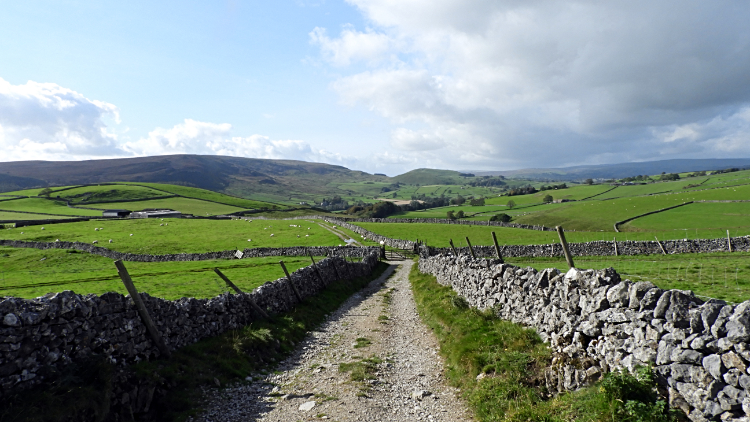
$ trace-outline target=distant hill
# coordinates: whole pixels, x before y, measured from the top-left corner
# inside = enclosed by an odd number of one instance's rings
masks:
[[[335,195],[337,189],[328,185],[334,182],[353,182],[374,180],[383,181],[383,177],[334,165],[291,160],[276,160],[208,155],[169,155],[161,156],[97,160],[71,161],[25,161],[0,163],[0,191],[5,192],[27,188],[49,186],[58,186],[112,182],[145,182],[164,183],[189,186],[246,197],[254,197],[270,201],[287,200],[290,196],[300,193],[307,195]]]
[[[621,178],[639,175],[653,175],[663,173],[676,173],[725,169],[734,167],[741,168],[750,168],[750,158],[739,158],[735,159],[679,159],[643,162],[579,166],[559,168],[539,168],[504,171],[473,171],[477,176],[486,175],[501,175],[506,177],[515,178],[543,180],[562,180],[567,181],[580,180],[588,178],[599,179]]]
[[[460,171],[428,169],[423,168],[421,169],[416,169],[392,178],[396,181],[406,184],[435,185],[439,185],[460,184],[464,183],[468,179],[466,177],[462,177]]]

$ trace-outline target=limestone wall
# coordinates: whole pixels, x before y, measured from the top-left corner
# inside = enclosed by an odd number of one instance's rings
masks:
[[[66,291],[29,300],[11,297],[0,298],[0,396],[12,390],[22,389],[43,381],[46,368],[59,368],[72,362],[84,360],[93,355],[105,356],[112,363],[127,364],[158,357],[159,351],[148,334],[130,298],[117,293],[81,295]],[[272,315],[295,307],[298,302],[286,277],[262,285],[247,295],[225,294],[209,299],[184,298],[172,301],[141,294],[150,314],[169,349],[174,350],[206,337],[215,336],[228,330],[244,326],[258,318],[250,304],[250,298]],[[322,279],[310,265],[291,274],[292,280],[303,298],[315,295],[334,280],[347,279],[370,274],[378,262],[379,250],[371,249],[361,262],[349,262],[340,257],[329,257],[316,264]]]
[[[451,287],[478,309],[493,308],[499,317],[534,328],[553,350],[554,358],[546,373],[547,385],[551,392],[576,389],[598,379],[604,372],[624,368],[631,370],[638,365],[651,365],[672,406],[682,408],[693,421],[718,420],[743,420],[750,411],[750,377],[747,372],[750,361],[750,301],[735,305],[712,299],[704,302],[690,291],[663,290],[650,283],[624,280],[612,269],[598,271],[572,269],[564,274],[553,268],[540,271],[503,264],[496,260],[474,259],[468,256],[437,255],[427,258],[425,250],[419,264],[420,271],[435,275],[440,283]]]

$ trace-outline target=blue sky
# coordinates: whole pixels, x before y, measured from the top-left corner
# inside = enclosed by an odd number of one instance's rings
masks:
[[[608,2],[578,1],[400,0],[319,1],[129,2],[57,1],[2,2],[0,10],[0,161],[37,159],[72,160],[180,153],[218,154],[328,162],[366,171],[394,174],[421,167],[491,170],[663,159],[750,156],[750,32],[747,28],[750,6],[746,2],[648,1]]]

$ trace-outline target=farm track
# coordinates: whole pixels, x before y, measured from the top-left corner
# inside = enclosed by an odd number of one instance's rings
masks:
[[[299,344],[293,355],[279,365],[276,372],[253,382],[207,392],[208,404],[205,412],[196,419],[202,421],[305,421],[326,419],[336,421],[472,421],[465,404],[457,396],[458,390],[446,385],[437,342],[432,333],[421,321],[417,313],[408,277],[413,261],[406,261],[396,269],[395,265],[361,291],[351,297],[316,331]],[[347,367],[353,364],[364,368],[365,380],[353,381]]]

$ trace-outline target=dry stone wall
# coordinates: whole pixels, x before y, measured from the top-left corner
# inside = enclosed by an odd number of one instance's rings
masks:
[[[112,363],[124,365],[161,356],[159,350],[148,334],[130,297],[115,293],[81,295],[65,291],[29,300],[11,297],[0,298],[0,395],[26,388],[44,381],[46,371],[76,362],[84,361],[92,356],[103,356]],[[225,294],[209,299],[184,298],[173,301],[152,297],[144,293],[140,294],[165,343],[171,351],[205,338],[218,335],[228,330],[241,327],[259,318],[250,303],[251,299],[270,314],[284,312],[294,307],[298,301],[287,279],[283,278],[265,284],[245,295]],[[376,247],[359,262],[350,262],[340,257],[325,258],[317,264],[317,270],[311,266],[300,269],[291,274],[292,281],[303,298],[315,295],[333,281],[369,275],[378,263],[379,253]]]
[[[660,289],[649,282],[624,281],[612,268],[599,271],[572,269],[564,274],[553,268],[540,271],[503,264],[496,260],[474,259],[468,256],[439,255],[430,257],[423,251],[419,265],[420,271],[435,275],[439,283],[450,286],[473,306],[481,309],[492,308],[499,317],[534,328],[554,352],[552,366],[546,370],[546,386],[553,392],[576,389],[595,381],[605,372],[625,368],[632,370],[639,365],[651,365],[664,394],[668,396],[671,406],[682,408],[692,421],[722,420],[748,421],[750,413],[750,344],[750,301],[735,305],[712,299],[704,302],[690,291]]]
[[[157,255],[145,254],[137,254],[114,251],[106,248],[87,243],[77,242],[44,242],[5,240],[0,239],[0,246],[23,248],[33,248],[45,250],[50,249],[66,249],[77,250],[117,260],[140,262],[194,261],[222,259],[236,259],[236,250],[230,250],[202,253],[186,253]],[[268,248],[247,248],[243,250],[243,259],[276,256],[307,256],[311,254],[315,256],[330,256],[363,257],[371,253],[370,249],[378,250],[378,248],[336,247],[300,247]]]

